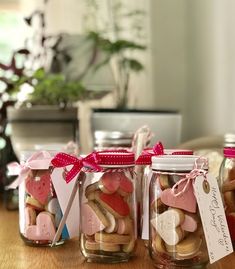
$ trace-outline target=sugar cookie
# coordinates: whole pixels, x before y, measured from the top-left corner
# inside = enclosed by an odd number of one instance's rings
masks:
[[[100,243],[101,242],[105,243],[122,244],[128,244],[130,242],[131,238],[131,236],[130,235],[126,235],[112,234],[108,234],[103,232],[99,232],[95,234],[95,241]]]
[[[130,218],[126,217],[128,218],[122,218],[117,220],[117,226],[118,224],[117,233],[120,234],[131,234],[133,232],[134,226],[133,227],[133,222]]]
[[[117,218],[122,218],[129,215],[130,213],[130,209],[128,203],[123,200],[122,196],[116,193],[112,194],[108,194],[100,192],[96,192],[95,197],[96,199],[101,205],[103,207],[107,210]]]
[[[191,232],[195,232],[197,229],[199,220],[196,214],[193,214],[187,213],[186,212],[184,221],[181,225],[181,228],[185,231]]]
[[[187,257],[189,256],[191,257],[196,255],[200,248],[202,241],[202,239],[198,237],[197,237],[193,234],[189,234],[186,238],[176,245],[176,250],[178,255],[183,257]]]
[[[117,191],[120,185],[120,173],[118,172],[105,172],[101,177],[98,183],[98,185],[101,191],[107,194],[111,194]]]
[[[27,205],[35,209],[35,210],[42,211],[44,210],[44,206],[34,198],[29,196],[27,196],[26,201],[26,205]]]
[[[25,227],[27,227],[31,225],[35,225],[36,223],[36,212],[32,207],[26,206],[25,209]]]

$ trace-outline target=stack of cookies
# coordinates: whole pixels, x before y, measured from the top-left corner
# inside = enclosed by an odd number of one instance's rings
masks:
[[[81,233],[82,242],[81,244],[82,250],[85,256],[90,253],[95,253],[99,254],[103,252],[107,255],[111,255],[117,253],[125,253],[129,254],[133,251],[135,244],[135,231],[136,227],[135,222],[135,215],[133,212],[133,205],[134,189],[132,181],[124,172],[115,172],[112,171],[103,173],[99,180],[94,183],[87,185],[85,191],[85,197],[86,197],[81,206],[81,227],[82,235]]]
[[[175,183],[179,181],[179,176],[175,176],[163,174],[159,174],[156,179],[157,183],[158,184],[152,185],[153,189],[150,188],[150,196],[152,200],[150,208],[150,225],[151,227],[150,232],[151,246],[153,251],[153,255],[164,257],[169,260],[172,258],[179,260],[188,260],[196,257],[201,251],[203,246],[205,246],[204,238],[196,201],[193,191],[193,187],[191,181],[186,188],[187,180],[178,185],[176,193],[173,192],[172,187]],[[177,195],[175,194],[181,192],[181,194]]]
[[[31,170],[25,180],[25,192],[24,215],[20,216],[24,228],[21,232],[26,241],[26,242],[34,244],[49,244],[53,239],[62,217],[62,212],[57,198],[55,194],[52,190],[51,179],[49,170]]]

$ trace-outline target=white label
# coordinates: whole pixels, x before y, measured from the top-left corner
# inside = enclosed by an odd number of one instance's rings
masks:
[[[76,184],[76,180],[74,178],[71,182],[67,183],[66,182],[63,176],[64,169],[62,168],[55,168],[51,176],[52,180],[57,196],[63,214],[65,214],[66,209],[75,184]],[[80,217],[79,214],[80,214],[79,209],[79,199],[78,192],[77,192],[69,212],[68,216],[66,220],[66,224],[70,238],[77,237],[79,234],[79,221]]]
[[[207,180],[205,180],[203,176],[199,176],[195,179],[194,186],[194,190],[201,217],[202,223],[207,245],[210,263],[213,263],[229,254],[233,252],[233,249],[230,236],[226,219],[223,205],[220,193],[216,179],[212,174],[207,174]]]

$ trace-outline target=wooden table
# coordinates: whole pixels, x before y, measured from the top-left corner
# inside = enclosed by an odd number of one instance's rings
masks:
[[[72,268],[87,269],[105,269],[109,268],[116,269],[144,269],[153,268],[147,249],[144,247],[143,242],[139,240],[135,258],[133,258],[130,262],[126,263],[110,265],[100,264],[86,263],[79,250],[79,244],[77,240],[70,241],[61,247],[52,248],[38,247],[30,247],[25,245],[21,239],[18,232],[18,212],[5,210],[0,203],[0,269],[61,269],[59,268],[68,269]],[[233,253],[216,263],[207,267],[207,269],[235,269],[235,254]]]

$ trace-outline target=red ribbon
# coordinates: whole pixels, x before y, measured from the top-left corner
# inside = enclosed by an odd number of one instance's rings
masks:
[[[83,158],[84,157],[79,157],[79,158],[69,155],[65,153],[59,153],[55,156],[51,162],[54,167],[65,167],[71,165],[73,166],[70,170],[66,172],[65,180],[68,183],[80,172],[83,167],[87,167],[96,171],[102,171],[101,167],[96,164],[99,163],[98,159],[98,155],[94,152]]]
[[[151,163],[151,157],[153,156],[164,155],[164,148],[161,142],[157,142],[153,147],[154,148],[148,148],[144,150],[143,150],[142,154],[138,157],[135,163],[138,165],[150,165]]]

